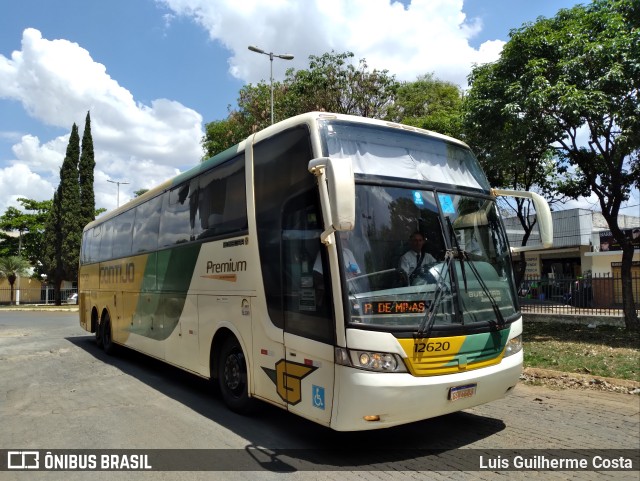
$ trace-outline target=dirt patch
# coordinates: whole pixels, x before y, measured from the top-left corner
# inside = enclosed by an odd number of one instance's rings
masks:
[[[627,394],[640,395],[640,382],[628,380],[596,376],[588,374],[570,373],[537,368],[525,368],[521,377],[521,381],[527,384],[543,385],[550,388],[564,389],[565,388],[602,391],[609,392],[618,392]]]
[[[14,329],[11,328],[7,329],[3,329],[0,333],[0,338],[11,338],[28,336],[32,333],[30,331],[21,329]]]

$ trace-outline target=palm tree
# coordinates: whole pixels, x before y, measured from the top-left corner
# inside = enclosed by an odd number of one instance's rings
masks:
[[[10,304],[14,305],[14,284],[18,277],[19,276],[28,276],[28,270],[31,266],[27,260],[19,256],[7,256],[9,257],[0,258],[0,280],[6,278],[10,285]]]

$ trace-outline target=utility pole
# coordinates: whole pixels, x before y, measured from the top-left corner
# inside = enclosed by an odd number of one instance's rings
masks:
[[[273,126],[274,120],[274,101],[273,94],[274,96],[273,87],[273,61],[274,57],[276,57],[285,60],[290,60],[294,59],[294,56],[289,54],[275,54],[272,52],[267,52],[255,46],[249,46],[248,49],[252,51],[257,53],[262,54],[269,56],[270,62],[270,82],[271,104],[271,109],[270,107],[271,115],[271,123]]]
[[[117,184],[117,207],[119,207],[119,188],[121,184],[125,185],[130,183],[129,182],[121,181],[119,181],[107,180],[107,182]]]

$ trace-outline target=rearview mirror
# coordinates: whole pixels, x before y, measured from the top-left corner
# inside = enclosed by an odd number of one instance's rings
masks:
[[[553,245],[553,224],[550,209],[545,199],[535,192],[498,189],[492,189],[493,195],[509,196],[527,198],[533,201],[536,212],[541,241],[543,248],[551,248]],[[512,247],[512,252],[517,252],[536,249],[535,247],[530,248],[524,247]]]
[[[330,228],[323,234],[324,239],[332,231],[348,231],[353,229],[355,225],[355,182],[352,163],[349,159],[335,159],[327,157],[310,160],[308,170],[319,178],[320,195],[325,208],[328,203],[328,215],[329,219],[325,219]],[[326,217],[327,212],[323,209]]]

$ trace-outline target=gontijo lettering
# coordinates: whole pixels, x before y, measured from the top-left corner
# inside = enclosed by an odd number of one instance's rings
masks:
[[[125,264],[119,264],[103,266],[100,267],[100,282],[104,284],[131,283],[134,282],[135,270],[135,266],[133,262],[130,262]]]

